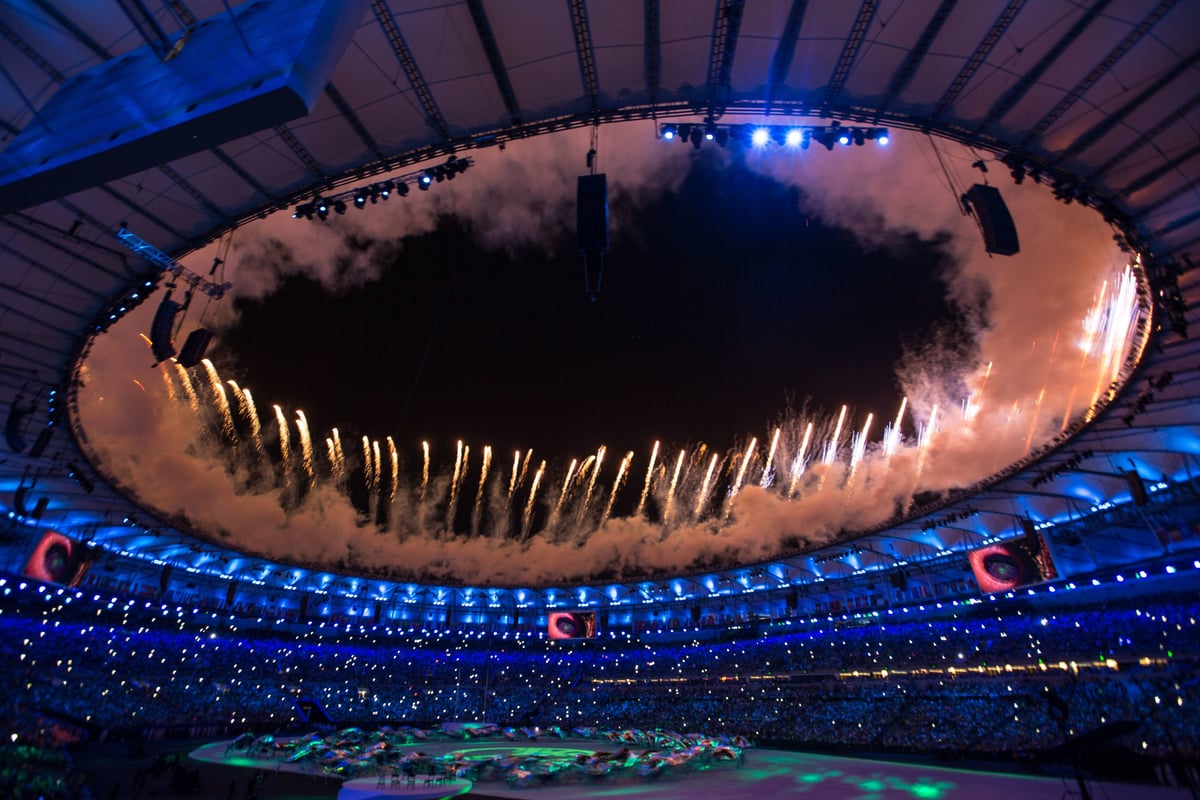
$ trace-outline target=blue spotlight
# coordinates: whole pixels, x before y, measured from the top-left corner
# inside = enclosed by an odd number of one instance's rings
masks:
[[[877,143],[881,146],[887,146],[890,140],[888,134],[882,134],[877,137]]]
[[[839,144],[848,145],[851,141],[849,133],[843,133],[839,135],[837,140]]]
[[[770,138],[770,133],[768,129],[764,127],[761,127],[754,130],[751,137],[751,141],[754,146],[765,146],[768,142]]]
[[[662,138],[669,141],[674,139],[676,134],[676,129],[672,126],[664,126],[662,130]]]
[[[791,129],[786,132],[785,143],[787,146],[794,147],[799,146],[803,137],[803,132],[799,129]]]

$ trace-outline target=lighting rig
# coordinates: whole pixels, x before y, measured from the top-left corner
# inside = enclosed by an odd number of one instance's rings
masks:
[[[340,215],[344,215],[350,205],[362,210],[368,203],[375,204],[380,200],[387,201],[393,193],[401,197],[408,196],[412,184],[422,191],[427,191],[433,183],[451,180],[475,164],[474,159],[451,156],[445,163],[328,196],[316,195],[312,201],[297,205],[293,212],[293,218],[326,220],[331,212]]]
[[[689,123],[662,123],[659,128],[660,138],[666,141],[679,141],[699,149],[706,142],[714,142],[723,149],[731,144],[753,147],[764,147],[771,143],[790,148],[808,149],[814,141],[832,152],[835,146],[864,145],[868,140],[885,147],[890,141],[888,129],[879,127],[847,127],[836,121],[828,125],[813,126],[740,124],[736,125],[718,125],[711,122]]]

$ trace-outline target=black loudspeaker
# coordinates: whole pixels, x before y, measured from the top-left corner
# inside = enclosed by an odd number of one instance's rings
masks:
[[[382,603],[377,603],[374,608],[373,620],[373,624],[379,625],[382,618],[383,610]]]
[[[21,432],[22,424],[28,410],[19,408],[15,400],[6,421],[5,432],[6,441],[11,451],[18,453],[22,452],[27,447]]]
[[[49,501],[49,497],[43,495],[39,497],[35,504],[29,516],[35,521],[40,521],[44,513],[48,506]]]
[[[701,618],[701,608],[697,605],[693,605],[690,609],[691,622],[693,626],[698,626]]]
[[[181,309],[181,305],[169,299],[170,292],[158,308],[152,321],[151,330],[152,352],[157,362],[165,361],[174,356],[176,352],[173,342],[173,330],[175,317]]]
[[[1020,525],[1024,534],[1031,537],[1035,535],[1036,531],[1032,520],[1027,517],[1020,517]]]
[[[607,252],[609,245],[607,188],[606,174],[578,176],[577,203],[577,232],[578,250],[587,253],[600,253]]]
[[[998,189],[990,186],[977,184],[971,187],[966,194],[966,198],[974,212],[983,232],[985,243],[985,250],[989,253],[1010,256],[1019,252],[1019,242],[1015,225]]]
[[[160,591],[160,595],[165,594],[169,585],[172,571],[172,566],[168,564],[164,566],[161,574],[159,583]]]
[[[206,329],[198,328],[190,333],[178,355],[178,361],[181,366],[188,368],[195,366],[203,359],[207,348],[212,338],[211,332]]]
[[[30,458],[40,458],[47,446],[55,430],[50,427],[45,427],[40,432],[29,452]]]
[[[226,609],[232,608],[238,591],[238,581],[231,581],[227,590],[225,601],[225,605]]]
[[[308,607],[309,595],[303,594],[300,599],[298,617],[298,621],[302,622],[306,620]]]
[[[1129,487],[1132,500],[1137,506],[1145,506],[1149,501],[1147,491],[1143,481],[1140,476],[1136,471],[1128,471],[1124,473],[1124,477]]]
[[[906,575],[900,571],[896,571],[889,576],[890,582],[893,587],[902,592],[906,590],[908,584]]]

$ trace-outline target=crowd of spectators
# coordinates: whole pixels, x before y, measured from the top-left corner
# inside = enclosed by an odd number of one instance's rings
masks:
[[[297,700],[312,699],[338,724],[428,723],[476,720],[516,726],[593,726],[703,730],[786,744],[926,753],[984,752],[1009,757],[1044,751],[1108,726],[1122,746],[1151,757],[1194,759],[1200,738],[1200,597],[1084,592],[1056,601],[1026,599],[826,620],[738,641],[657,643],[603,638],[564,645],[536,638],[493,641],[441,635],[337,634],[315,628],[301,634],[246,627],[244,621],[144,602],[94,597],[9,577],[0,579],[0,619],[7,635],[0,647],[0,691],[21,703],[5,716],[10,728],[43,714],[95,737],[219,736],[245,730],[286,731],[302,725]]]

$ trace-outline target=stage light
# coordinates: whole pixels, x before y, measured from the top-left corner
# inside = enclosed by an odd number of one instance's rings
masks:
[[[888,145],[889,141],[890,141],[889,136],[885,133],[878,135],[877,140],[876,140],[879,145],[884,146]]]
[[[381,198],[385,200],[389,198],[391,192],[394,186],[393,181],[386,181],[380,185],[379,192]]]
[[[842,133],[838,136],[837,140],[838,144],[847,145],[850,143],[850,135],[847,133]]]
[[[787,131],[785,138],[785,144],[788,146],[795,147],[801,144],[803,137],[803,132],[799,129],[792,129]]]
[[[690,131],[689,140],[693,146],[694,149],[699,149],[702,142],[702,132],[697,126]]]
[[[678,134],[680,141],[687,143],[689,141],[693,125],[689,124],[680,124],[678,127]]]
[[[676,129],[674,125],[664,125],[661,130],[662,139],[669,141],[674,139],[676,135]]]
[[[854,128],[852,131],[853,141],[856,146],[863,146],[865,139],[864,131],[860,128]]]
[[[336,200],[333,205],[333,210],[339,215],[343,215],[346,213],[347,207],[345,203],[340,200]]]
[[[426,192],[433,181],[433,177],[429,170],[427,171],[418,178],[418,188]]]
[[[727,146],[729,139],[729,128],[719,128],[716,133],[715,140],[718,145],[723,148]]]
[[[759,147],[764,146],[770,141],[770,132],[766,127],[761,127],[754,130],[751,137],[752,144]]]
[[[409,192],[409,186],[405,183],[402,182],[398,184],[397,183],[396,188],[397,194],[401,197],[406,197]]]
[[[355,207],[361,209],[364,207],[367,201],[367,195],[363,190],[355,193],[353,200]]]
[[[706,141],[714,141],[716,134],[716,127],[713,125],[708,125],[705,130],[704,137]]]

